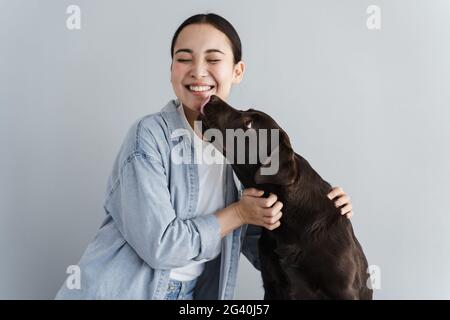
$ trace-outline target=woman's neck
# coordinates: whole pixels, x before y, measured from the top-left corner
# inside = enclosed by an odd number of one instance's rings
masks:
[[[201,138],[202,138],[202,134],[201,132],[197,132],[194,128],[194,123],[198,118],[199,113],[196,111],[192,110],[189,108],[183,105],[182,105],[184,112],[184,113],[189,124],[196,134]]]

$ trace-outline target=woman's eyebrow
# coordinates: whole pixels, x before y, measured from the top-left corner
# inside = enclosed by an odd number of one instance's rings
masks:
[[[174,53],[176,54],[179,53],[184,52],[192,54],[193,52],[193,50],[187,48],[183,48],[178,50]],[[217,49],[209,49],[204,52],[206,53],[217,52],[223,54],[224,54],[223,52]]]
[[[175,54],[183,52],[186,52],[191,54],[194,52],[190,49],[189,49],[183,48],[185,49],[180,49],[175,52]]]
[[[223,54],[225,54],[223,52],[217,49],[209,49],[204,52],[208,53],[213,52],[217,52]]]

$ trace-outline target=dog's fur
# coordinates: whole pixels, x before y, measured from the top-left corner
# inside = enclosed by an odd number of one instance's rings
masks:
[[[264,129],[279,129],[280,136],[279,149],[279,170],[276,175],[261,175],[261,161],[255,164],[237,163],[236,155],[232,162],[233,169],[245,188],[253,187],[276,194],[283,204],[281,226],[272,231],[263,228],[259,242],[259,251],[262,275],[265,292],[264,299],[372,299],[372,290],[368,288],[368,264],[361,246],[355,236],[350,221],[340,214],[340,208],[336,208],[333,202],[326,196],[331,190],[330,184],[323,180],[304,158],[293,151],[288,136],[268,114],[252,109],[241,111],[232,107],[218,97],[213,95],[202,108],[199,118],[203,125],[203,132],[210,128],[219,129],[225,138],[225,129],[259,130]],[[227,158],[226,141],[211,141],[219,151]],[[246,147],[246,152],[257,152],[258,145]],[[274,152],[269,144],[267,152]],[[246,128],[251,120],[251,129]]]

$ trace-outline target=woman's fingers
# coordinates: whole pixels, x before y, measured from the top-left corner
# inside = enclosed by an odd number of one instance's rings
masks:
[[[269,230],[273,230],[277,228],[281,225],[280,221],[275,222],[277,223],[271,224],[264,224],[264,227]]]
[[[269,208],[272,207],[277,200],[277,196],[275,194],[271,193],[270,192],[269,197],[265,198],[263,198],[259,199],[259,203],[261,207],[265,208]]]
[[[261,198],[258,202],[260,206],[266,208],[270,207],[276,202],[277,198],[276,194],[270,193],[268,198]],[[260,197],[264,194],[264,190],[260,190],[255,188],[247,188],[249,189],[244,189],[242,194],[248,196]]]
[[[351,211],[346,214],[346,218],[349,219],[353,216],[353,211]]]
[[[269,197],[265,198],[261,198],[259,202],[258,202],[260,206],[264,208],[268,208],[272,207],[277,200],[277,196],[275,194],[271,193],[270,192]],[[261,197],[264,193],[264,190],[260,190],[255,188],[247,188],[249,189],[244,189],[242,195],[257,197]]]
[[[341,215],[345,215],[352,211],[352,205],[350,204],[345,205],[342,209],[341,207]]]
[[[340,187],[333,187],[331,192],[327,195],[330,200],[333,200],[334,198],[345,194],[342,188]]]
[[[270,216],[265,216],[263,217],[263,221],[265,225],[271,225],[279,221],[282,216],[282,212],[280,211],[275,214],[276,215]]]
[[[276,215],[282,209],[283,205],[283,203],[279,201],[277,201],[272,207],[268,208],[264,208],[263,211],[264,217],[272,217]]]
[[[263,192],[265,191],[254,188],[243,189],[242,195],[258,197],[262,196],[265,193]]]
[[[334,203],[337,208],[342,207],[340,210],[341,215],[345,215],[349,220],[353,215],[353,210],[350,197],[346,195],[342,188],[338,187],[334,187],[331,192],[327,195],[330,200],[334,200]]]
[[[348,195],[345,195],[341,196],[335,200],[335,203],[334,201],[336,207],[339,207],[345,204],[349,204],[350,202],[350,197]]]
[[[280,221],[279,221],[282,215],[281,208],[282,210],[283,204],[279,201],[277,201],[277,196],[271,192],[267,198],[262,198],[265,191],[254,188],[247,188],[249,189],[244,189],[242,195],[259,198],[251,200],[252,202],[257,201],[257,206],[261,207],[253,212],[257,215],[253,217],[261,222],[261,214],[262,216],[262,225],[269,230],[273,230],[277,228],[281,225]]]
[[[274,230],[276,228],[280,226],[280,221],[279,221],[282,216],[282,212],[281,209],[284,205],[279,201],[278,201],[270,208],[264,209],[264,214],[263,219],[264,227],[265,227],[270,230]]]

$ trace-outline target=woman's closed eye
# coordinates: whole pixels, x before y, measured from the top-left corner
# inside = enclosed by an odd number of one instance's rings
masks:
[[[221,61],[220,59],[208,59],[207,62],[213,64],[215,64]],[[177,61],[182,63],[186,62],[190,62],[193,60],[191,59],[183,59],[179,58],[181,59],[177,59]]]

